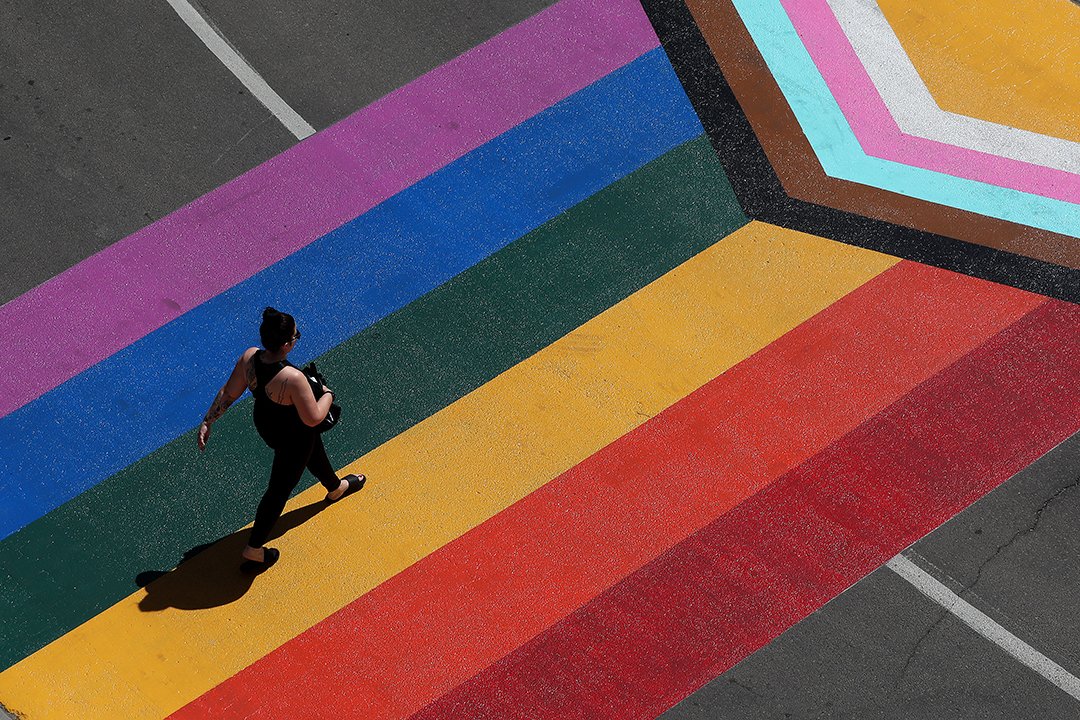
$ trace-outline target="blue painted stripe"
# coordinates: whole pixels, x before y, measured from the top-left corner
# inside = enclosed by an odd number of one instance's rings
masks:
[[[257,328],[262,308],[269,304],[294,314],[304,334],[293,356],[298,364],[331,348],[670,149],[704,132],[662,50],[658,48],[520,125],[296,253],[189,312],[0,421],[0,538],[8,535],[197,425],[242,349],[257,342]],[[236,468],[237,479],[246,481],[243,468]]]
[[[733,0],[736,8],[788,102],[827,174],[832,177],[884,189],[931,202],[1074,237],[1080,237],[1080,205],[902,164],[866,155],[828,87],[798,35],[779,0]]]

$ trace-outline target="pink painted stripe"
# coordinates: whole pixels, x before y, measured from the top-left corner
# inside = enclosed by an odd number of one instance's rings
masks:
[[[803,43],[833,94],[865,152],[872,156],[954,176],[1073,203],[1080,203],[1080,179],[1072,173],[906,134],[900,130],[826,0],[780,0]]]
[[[0,418],[191,309],[285,257],[500,134],[658,46],[658,39],[637,0],[563,0],[421,77],[354,114],[0,307],[0,324],[13,348],[4,359],[8,371],[0,376]]]

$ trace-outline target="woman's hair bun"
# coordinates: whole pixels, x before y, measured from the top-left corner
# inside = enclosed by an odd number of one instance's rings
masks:
[[[260,337],[265,348],[272,351],[276,350],[292,340],[296,327],[293,317],[287,313],[283,313],[268,305],[263,311],[260,329]]]

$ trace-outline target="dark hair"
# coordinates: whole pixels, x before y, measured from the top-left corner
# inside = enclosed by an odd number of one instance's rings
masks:
[[[295,333],[296,327],[294,319],[291,315],[279,311],[271,307],[266,307],[263,312],[260,328],[260,337],[264,347],[268,350],[274,351],[291,341]]]

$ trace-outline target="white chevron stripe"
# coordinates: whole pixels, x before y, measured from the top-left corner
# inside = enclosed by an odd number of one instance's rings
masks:
[[[910,135],[1080,175],[1080,143],[1052,137],[946,111],[938,106],[875,0],[826,0],[831,8],[891,114],[902,131]]]

